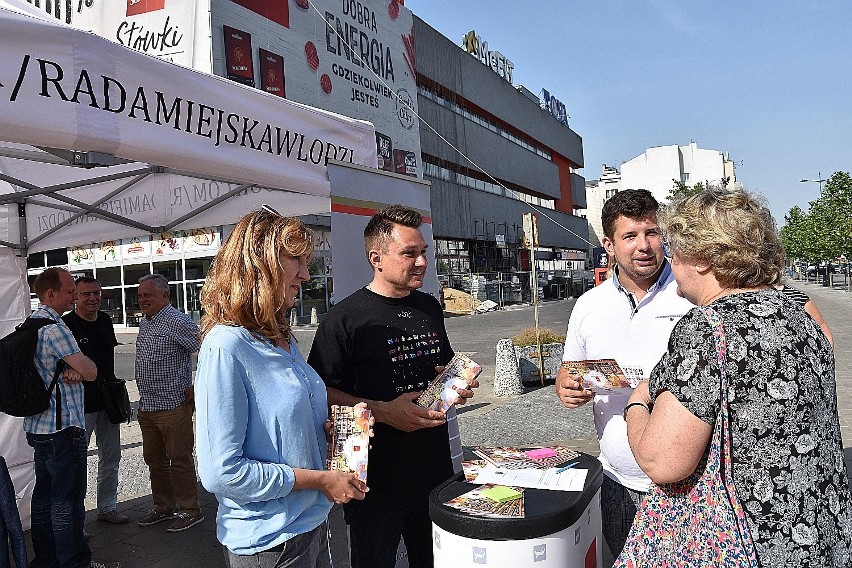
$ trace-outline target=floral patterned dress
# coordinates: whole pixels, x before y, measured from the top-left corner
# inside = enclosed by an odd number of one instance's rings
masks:
[[[724,296],[709,305],[721,316],[727,340],[728,392],[732,443],[733,481],[745,510],[761,567],[852,567],[852,503],[843,456],[837,408],[833,350],[819,327],[801,307],[774,289]],[[649,377],[652,399],[667,389],[694,415],[712,425],[719,411],[721,377],[711,325],[700,311],[694,308],[673,328],[668,351]]]

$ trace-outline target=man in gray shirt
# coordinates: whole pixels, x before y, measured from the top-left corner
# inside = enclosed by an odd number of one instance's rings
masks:
[[[149,526],[167,520],[173,520],[167,531],[174,532],[185,530],[204,520],[198,500],[197,481],[193,457],[194,444],[192,419],[194,410],[191,355],[199,349],[199,328],[191,319],[170,304],[168,280],[161,275],[147,275],[139,279],[138,300],[144,316],[141,320],[136,346],[135,374],[140,394],[138,420],[142,434],[144,459],[149,468],[154,508],[137,522],[141,526]]]

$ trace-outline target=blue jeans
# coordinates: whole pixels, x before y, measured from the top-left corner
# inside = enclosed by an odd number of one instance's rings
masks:
[[[19,568],[24,568],[28,565],[26,548],[22,526],[17,506],[14,486],[9,473],[5,459],[0,455],[0,513],[2,517],[0,521],[0,566],[10,566],[9,562],[10,552],[15,561],[15,565]]]
[[[85,515],[85,498],[87,473],[86,464],[87,447],[85,429],[71,426],[53,434],[26,434],[27,442],[34,450],[36,481],[32,497],[32,520],[31,535],[35,556],[30,568],[87,568],[91,560],[91,552],[83,534]]]
[[[86,439],[88,443],[94,430],[98,452],[97,497],[97,509],[99,514],[107,513],[116,509],[117,499],[119,464],[121,458],[120,425],[111,423],[105,410],[85,414]]]

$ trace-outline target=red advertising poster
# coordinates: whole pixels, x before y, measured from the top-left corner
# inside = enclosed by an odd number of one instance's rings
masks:
[[[414,152],[397,149],[393,149],[393,154],[394,158],[395,172],[400,174],[416,176],[416,156]]]
[[[166,8],[165,7],[165,0],[126,0],[127,5],[126,12],[126,16],[133,16]]]
[[[251,35],[245,32],[227,26],[223,26],[227,75],[228,79],[251,86],[255,86],[254,76],[251,52]]]
[[[286,97],[285,90],[284,61],[282,56],[261,48],[259,49],[260,67],[260,74],[261,90],[282,97]]]
[[[232,0],[237,4],[242,6],[264,17],[285,27],[289,28],[289,0]]]

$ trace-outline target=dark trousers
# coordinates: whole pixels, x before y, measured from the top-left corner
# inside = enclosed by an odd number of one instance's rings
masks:
[[[432,545],[432,527],[428,512],[428,498],[421,498],[412,503],[390,506],[375,506],[365,507],[360,503],[344,506],[346,521],[349,527],[350,549],[350,559],[352,568],[393,568],[396,563],[396,555],[401,537],[408,552],[409,568],[432,568],[434,564]]]
[[[35,557],[31,568],[86,568],[90,565],[91,553],[83,535],[87,471],[86,460],[87,448],[85,430],[77,427],[69,427],[52,434],[26,434],[28,444],[34,449],[35,471],[36,481],[32,497],[32,518],[31,535]]]
[[[298,535],[273,548],[251,555],[236,555],[224,546],[224,552],[229,568],[332,568],[328,534],[329,530],[327,522],[323,522],[320,526],[306,533]]]
[[[605,475],[603,481],[601,492],[602,533],[611,552],[614,559],[618,557],[624,546],[638,508],[641,506],[645,493],[627,488]]]
[[[26,568],[28,564],[24,536],[16,501],[14,488],[5,459],[0,455],[0,513],[2,517],[0,521],[0,566],[10,566],[8,561],[10,544],[11,543],[11,555],[18,568]]]

